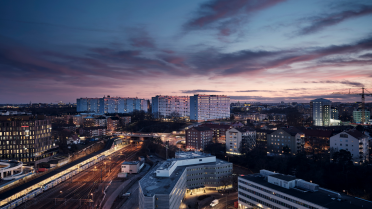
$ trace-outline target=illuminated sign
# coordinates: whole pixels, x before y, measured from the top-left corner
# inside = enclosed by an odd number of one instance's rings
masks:
[[[28,126],[20,126],[23,127],[30,127]]]

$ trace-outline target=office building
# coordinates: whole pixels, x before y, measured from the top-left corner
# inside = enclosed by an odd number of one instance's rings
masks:
[[[135,98],[130,98],[112,97],[108,96],[101,98],[83,98],[77,99],[77,112],[89,112],[102,114],[123,113],[131,113],[136,110],[148,112],[148,104],[147,100]]]
[[[351,208],[355,209],[372,208],[372,202],[346,195],[323,188],[316,184],[299,179],[293,176],[281,174],[265,170],[260,170],[260,173],[241,176],[238,177],[238,209],[256,208],[273,209],[296,209],[300,208],[321,209],[347,209]]]
[[[341,150],[345,150],[350,152],[351,153],[353,162],[356,163],[362,162],[369,161],[369,137],[363,133],[355,129],[351,129],[353,130],[344,131],[331,137],[330,138],[330,147],[332,155],[333,153]]]
[[[191,128],[186,130],[186,149],[191,150],[204,150],[204,149],[207,144],[212,142],[213,136],[213,130],[207,127],[193,127]]]
[[[331,102],[332,101],[321,98],[320,99],[316,99],[311,101],[310,104],[312,110],[313,124],[315,126],[328,126],[330,125],[331,113]]]
[[[227,154],[236,155],[242,155],[256,147],[256,132],[254,129],[247,127],[243,127],[241,128],[232,128],[226,131],[226,152]]]
[[[196,94],[196,95],[190,97],[190,120],[193,121],[200,122],[204,121],[208,121],[231,118],[230,117],[230,97],[222,95],[200,95]]]
[[[305,134],[301,131],[295,128],[281,128],[277,130],[268,135],[267,136],[267,154],[270,155],[282,155],[287,147],[289,148],[289,152],[287,154],[295,155],[297,153],[301,151],[303,151],[305,142],[304,140]]]
[[[232,188],[232,164],[222,160],[216,159],[216,157],[211,155],[197,152],[176,152],[176,158],[168,160],[158,165],[139,181],[139,209],[162,209],[179,208],[186,193],[193,193],[209,189],[213,189]]]
[[[189,117],[190,113],[190,97],[186,96],[165,96],[157,95],[156,97],[152,97],[152,112],[155,118],[162,118],[181,117]]]
[[[52,149],[57,147],[51,137],[51,130],[52,128],[50,120],[45,119],[45,116],[39,115],[40,116],[24,115],[11,115],[7,116],[0,116],[0,159],[12,159],[21,161],[26,164],[29,165],[40,159],[56,154]]]
[[[363,113],[362,110],[355,110],[357,111],[353,111],[353,119],[354,123],[362,123],[362,116],[363,118],[362,113]],[[364,114],[364,119],[365,125],[370,119],[370,111],[366,111],[365,109]]]

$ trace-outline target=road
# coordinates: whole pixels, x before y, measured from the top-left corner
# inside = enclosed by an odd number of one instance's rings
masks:
[[[117,175],[121,168],[121,163],[125,160],[136,160],[135,156],[140,148],[129,145],[111,155],[105,160],[80,173],[72,178],[43,193],[18,207],[19,208],[45,209],[47,208],[60,209],[64,208],[73,209],[79,209],[98,208],[103,198],[103,190]],[[107,195],[104,199],[108,199]],[[92,198],[93,200],[93,206],[92,203]]]
[[[235,193],[229,194],[227,198],[227,207],[226,204],[226,197],[221,198],[219,199],[219,203],[215,206],[214,207],[208,206],[202,208],[204,209],[224,209],[229,208],[227,209],[234,208],[234,202],[238,201],[238,194],[236,191]],[[224,195],[226,195],[225,193]]]

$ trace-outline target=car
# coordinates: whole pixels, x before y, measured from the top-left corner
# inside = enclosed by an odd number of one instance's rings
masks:
[[[217,199],[213,200],[210,204],[211,208],[212,207],[216,206],[219,202],[219,201],[220,200]]]
[[[123,196],[129,196],[127,197],[131,196],[131,193],[129,192],[125,193],[121,196],[125,197]]]

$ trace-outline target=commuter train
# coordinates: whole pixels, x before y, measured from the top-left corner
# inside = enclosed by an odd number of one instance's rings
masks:
[[[95,164],[105,159],[106,157],[104,154],[96,159],[88,162],[83,165],[81,165],[79,169],[76,168],[68,173],[67,173],[62,176],[47,183],[43,185],[39,188],[37,188],[22,196],[5,205],[0,207],[0,209],[12,209],[17,207],[23,203],[40,194],[47,190],[48,190],[54,187],[60,183],[67,180],[73,176],[81,172]]]

